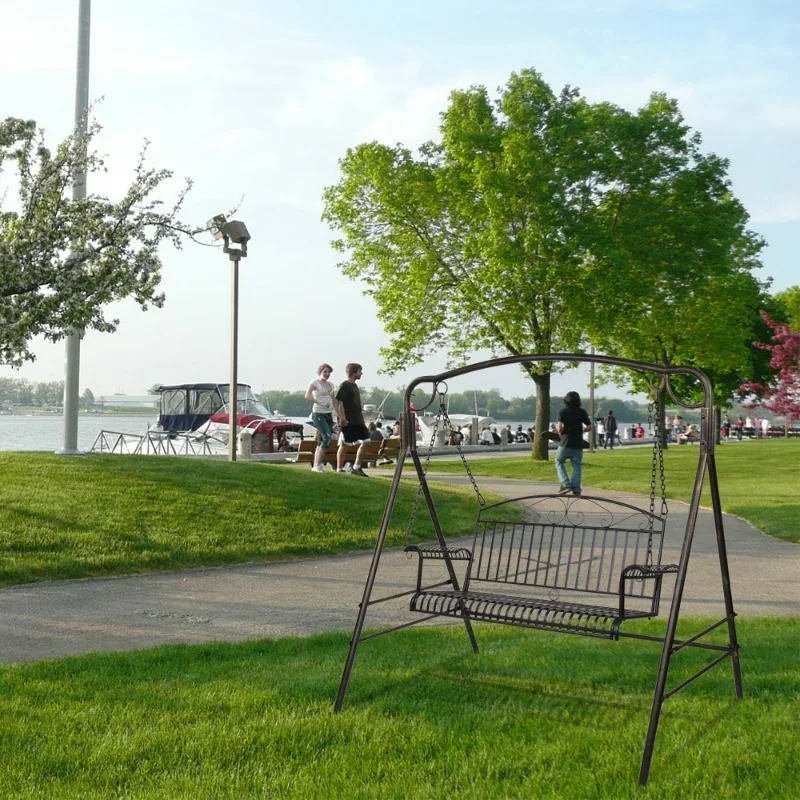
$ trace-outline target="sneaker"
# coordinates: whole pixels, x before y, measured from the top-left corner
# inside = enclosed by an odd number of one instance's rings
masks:
[[[351,469],[351,474],[358,476],[364,477],[368,477],[361,466],[360,465]]]
[[[572,490],[572,494],[578,497],[582,496],[581,495],[581,491],[579,490]]]
[[[558,493],[559,495],[563,495],[568,494],[572,492],[572,488],[569,486],[563,487],[563,486],[559,488]]]
[[[321,464],[316,466],[312,467],[312,471],[318,473],[323,473],[326,471],[324,465]]]
[[[346,474],[348,470],[347,470],[343,468],[341,469],[337,468],[336,471],[336,473],[342,474]]]

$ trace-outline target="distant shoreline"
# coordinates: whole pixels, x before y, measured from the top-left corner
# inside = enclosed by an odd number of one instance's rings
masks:
[[[87,411],[83,410],[79,411],[79,417],[108,417],[131,416],[154,417],[158,415],[158,409],[154,407],[151,409],[135,408],[131,409],[108,409],[101,411]],[[28,416],[55,417],[59,417],[63,415],[63,411],[45,410],[34,407],[21,407],[11,411],[5,410],[1,412],[2,416],[10,416],[23,417]]]

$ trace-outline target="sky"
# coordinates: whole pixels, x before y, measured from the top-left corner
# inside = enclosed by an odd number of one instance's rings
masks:
[[[346,361],[364,364],[364,384],[393,388],[446,367],[444,352],[395,376],[380,375],[379,348],[388,342],[370,299],[337,269],[331,233],[321,219],[323,187],[338,181],[338,160],[348,147],[372,140],[415,147],[434,137],[450,91],[479,83],[495,90],[517,69],[535,67],[556,91],[566,84],[579,87],[590,101],[611,101],[635,111],[656,90],[677,98],[688,124],[703,134],[703,148],[729,158],[734,191],[751,214],[750,226],[768,240],[761,277],[772,277],[774,292],[800,282],[795,254],[800,247],[800,161],[796,155],[800,123],[800,5],[789,0],[660,0],[577,0],[479,3],[468,0],[305,2],[174,0],[93,0],[90,91],[103,131],[95,144],[107,157],[108,174],[90,177],[88,190],[118,198],[132,179],[132,167],[145,139],[150,140],[148,162],[176,173],[164,197],[174,196],[187,176],[195,182],[182,216],[198,224],[241,203],[237,214],[253,235],[240,275],[239,378],[257,390],[305,388],[323,360],[335,366],[334,379],[342,379]],[[87,333],[81,345],[81,392],[143,394],[151,384],[229,380],[230,267],[222,252],[188,243],[182,251],[162,250],[165,307],[142,312],[132,301],[108,309],[121,323],[116,334]],[[36,119],[51,146],[68,134],[73,124],[78,0],[0,0],[0,115]],[[16,371],[0,366],[0,375],[39,381],[63,380],[64,344],[35,341],[36,361]],[[534,385],[515,368],[473,376],[455,388],[498,388],[506,397],[533,395]],[[585,384],[584,372],[555,378],[556,393]]]

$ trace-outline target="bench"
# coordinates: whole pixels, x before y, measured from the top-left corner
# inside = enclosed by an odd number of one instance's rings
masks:
[[[298,449],[294,457],[287,457],[286,460],[292,463],[304,463],[313,464],[314,452],[316,451],[317,445],[315,439],[304,439],[299,442]]]
[[[314,455],[318,445],[316,439],[304,439],[299,445],[296,456],[286,460],[292,463],[306,464],[313,465]],[[380,456],[381,441],[366,443],[362,461],[363,465],[370,463],[376,463]],[[334,438],[327,448],[322,462],[336,467],[339,447],[337,442]],[[353,464],[359,449],[359,445],[345,445],[344,464]]]
[[[623,622],[657,616],[663,575],[677,572],[677,565],[661,566],[665,518],[622,502],[592,497],[537,495],[505,501],[480,509],[474,530],[472,547],[447,547],[449,560],[466,564],[462,590],[441,587],[441,583],[423,586],[424,564],[444,561],[444,549],[439,545],[410,545],[404,550],[418,555],[417,583],[410,602],[410,610],[423,614],[536,628],[618,641]],[[501,520],[497,510],[512,502],[524,503],[529,519],[516,523]]]

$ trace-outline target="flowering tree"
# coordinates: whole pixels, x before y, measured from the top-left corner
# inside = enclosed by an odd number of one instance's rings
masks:
[[[777,415],[784,416],[788,425],[793,420],[800,418],[800,332],[793,333],[789,324],[784,324],[773,321],[767,313],[762,310],[761,315],[765,322],[773,332],[771,345],[754,341],[754,347],[767,351],[771,354],[769,365],[774,372],[773,380],[766,384],[746,383],[739,387],[739,392],[754,395],[757,399],[757,403]]]
[[[166,206],[153,195],[173,173],[146,167],[144,148],[129,188],[118,202],[95,194],[75,201],[66,198],[77,174],[105,171],[103,159],[88,148],[100,126],[92,124],[85,135],[78,129],[52,152],[45,145],[42,132],[38,132],[34,121],[9,118],[0,121],[0,169],[11,166],[10,178],[18,180],[18,198],[13,208],[3,209],[0,195],[0,363],[17,367],[34,357],[30,349],[31,339],[39,334],[54,342],[73,330],[86,328],[114,332],[119,320],[104,317],[104,304],[132,296],[143,309],[163,305],[164,295],[158,291],[161,269],[159,246],[165,241],[179,248],[183,239],[199,232],[177,219],[191,182],[179,190],[173,203]]]

